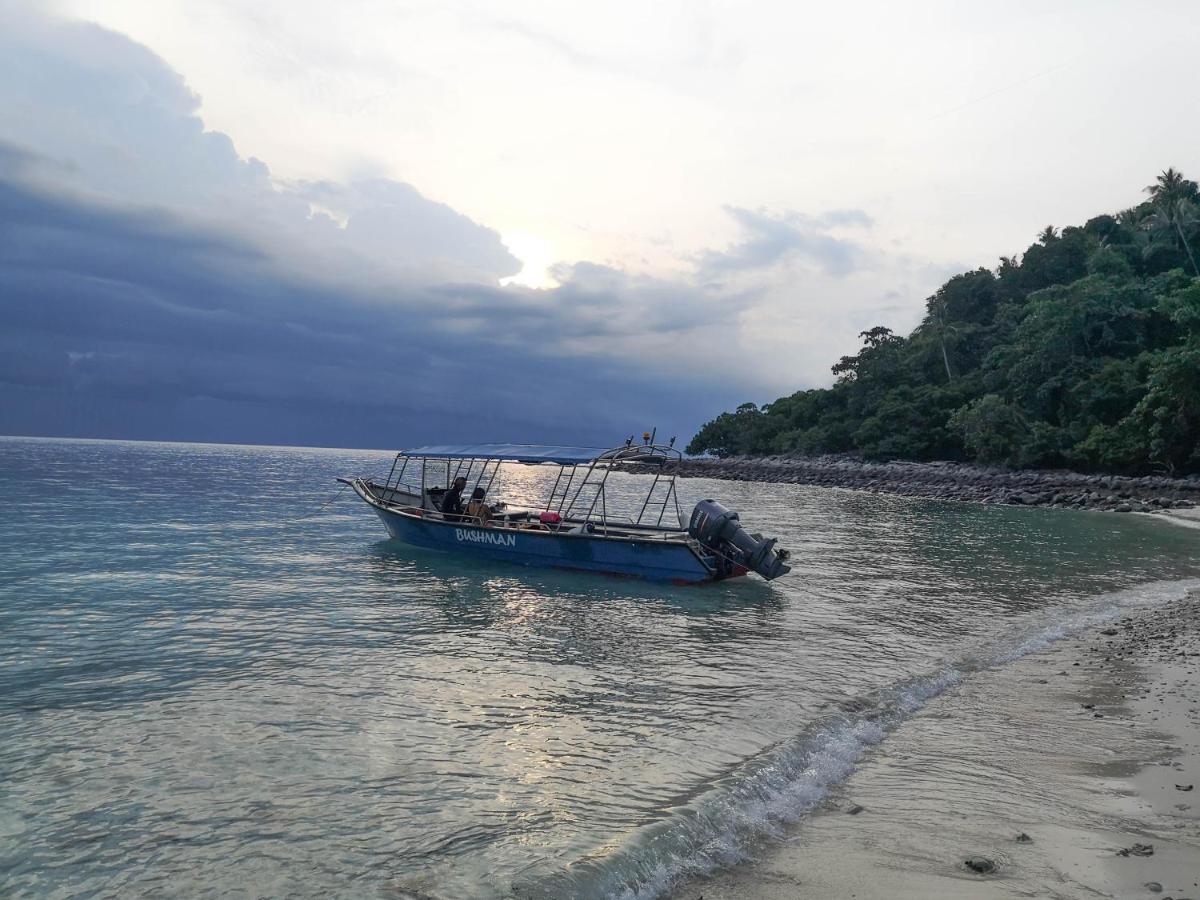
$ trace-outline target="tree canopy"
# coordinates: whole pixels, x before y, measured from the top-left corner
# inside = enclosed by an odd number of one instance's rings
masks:
[[[1200,189],[1177,170],[1169,167],[1147,189],[1145,202],[1114,215],[1099,215],[1080,227],[1045,228],[1021,257],[1002,257],[995,271],[983,268],[951,277],[926,303],[926,315],[911,334],[901,337],[882,325],[863,332],[861,351],[832,365],[833,387],[803,390],[760,407],[750,402],[705,424],[689,444],[687,452],[732,455],[855,453],[871,459],[962,460],[1016,467],[1071,467],[1090,471],[1185,474],[1200,470]]]

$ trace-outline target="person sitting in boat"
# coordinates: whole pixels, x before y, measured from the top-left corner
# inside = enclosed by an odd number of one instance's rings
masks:
[[[460,476],[454,480],[452,487],[444,493],[441,504],[441,511],[444,516],[460,519],[463,513],[462,493],[466,486],[466,478]]]
[[[486,493],[484,489],[480,487],[476,487],[473,491],[471,499],[467,505],[465,515],[467,519],[477,521],[481,524],[486,524],[492,514],[492,510],[484,501]]]

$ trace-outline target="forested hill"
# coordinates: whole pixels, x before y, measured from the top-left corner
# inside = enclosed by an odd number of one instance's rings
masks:
[[[905,338],[881,326],[862,333],[864,348],[831,367],[837,379],[831,388],[804,390],[760,407],[750,402],[707,423],[689,444],[687,452],[723,455],[857,453],[871,459],[964,460],[1015,467],[1062,467],[1119,473],[1200,473],[1200,193],[1196,184],[1170,168],[1150,186],[1144,203],[1114,215],[1099,215],[1080,227],[1046,228],[1020,259],[1003,257],[995,270],[982,268],[953,277],[928,299],[922,323]]]

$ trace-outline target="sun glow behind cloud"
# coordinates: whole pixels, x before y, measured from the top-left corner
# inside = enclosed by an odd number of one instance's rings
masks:
[[[198,94],[206,127],[228,134],[243,155],[264,159],[276,177],[291,180],[393,178],[501,233],[533,233],[554,244],[562,257],[662,272],[728,237],[724,206],[799,210],[866,209],[877,220],[876,241],[903,241],[905,251],[940,263],[986,261],[1017,248],[1047,222],[1075,221],[1128,201],[1124,187],[1167,165],[1171,148],[1196,146],[1196,117],[1178,116],[1200,23],[1189,0],[1164,0],[1154,8],[1166,27],[1143,43],[1124,40],[1145,16],[1137,5],[1066,0],[1056,4],[1018,3],[1002,18],[986,6],[939,0],[918,3],[790,4],[772,0],[731,3],[541,2],[483,3],[269,0],[199,4],[178,0],[42,0],[29,7],[50,5],[129,35],[162,55]],[[1047,151],[1077,146],[1082,138],[1105,150],[1082,168],[1073,154]],[[1149,65],[1169,88],[1147,93],[1136,74]],[[665,238],[676,259],[654,245]]]
[[[560,285],[549,272],[557,261],[553,248],[549,242],[539,237],[524,233],[502,234],[502,241],[508,249],[522,264],[522,270],[515,275],[500,280],[502,286],[519,286],[537,289],[550,289]]]

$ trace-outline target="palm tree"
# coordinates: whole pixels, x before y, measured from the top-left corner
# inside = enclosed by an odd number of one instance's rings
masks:
[[[1120,211],[1116,216],[1118,223],[1129,228],[1133,231],[1136,232],[1142,229],[1145,218],[1149,215],[1144,206],[1136,206]]]
[[[1181,172],[1170,167],[1156,178],[1156,182],[1145,188],[1155,209],[1153,214],[1142,221],[1154,232],[1171,234],[1172,242],[1178,241],[1188,258],[1196,276],[1200,276],[1200,270],[1185,232],[1185,225],[1190,232],[1200,221],[1200,215],[1196,202],[1200,195],[1200,185],[1183,177]]]
[[[930,305],[930,311],[932,315],[932,321],[936,325],[942,357],[948,381],[952,381],[954,376],[951,367],[946,344],[947,333],[957,334],[958,330],[954,325],[948,324],[946,317],[946,304],[944,299],[939,299],[935,296],[934,301]]]
[[[1190,200],[1195,200],[1200,192],[1200,187],[1196,182],[1186,179],[1181,172],[1170,167],[1157,177],[1155,183],[1148,186],[1144,189],[1154,203],[1165,202],[1169,204],[1181,199]]]

